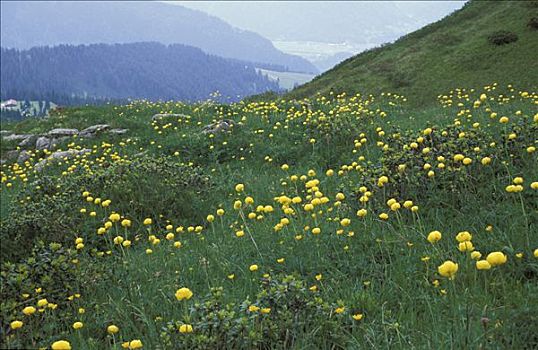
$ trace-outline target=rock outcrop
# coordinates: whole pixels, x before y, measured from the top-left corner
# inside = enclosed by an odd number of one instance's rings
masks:
[[[65,151],[58,151],[53,153],[48,157],[40,161],[34,165],[34,169],[39,172],[43,170],[43,169],[47,164],[56,160],[60,160],[69,159],[73,158],[79,155],[82,155],[86,153],[90,153],[92,151],[89,149],[82,149],[80,150],[70,149]]]
[[[202,133],[207,134],[214,134],[220,132],[222,132],[231,131],[236,124],[236,122],[232,120],[228,119],[223,119],[223,120],[204,126],[202,130]]]

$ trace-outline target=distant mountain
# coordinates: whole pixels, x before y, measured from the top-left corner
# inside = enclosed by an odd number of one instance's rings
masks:
[[[319,93],[327,94],[331,91],[352,94],[359,92],[375,93],[386,91],[404,94],[412,104],[421,105],[435,102],[437,95],[458,87],[476,87],[496,82],[500,84],[514,84],[521,88],[533,88],[537,87],[538,63],[536,56],[538,49],[538,1],[470,1],[461,9],[439,21],[407,35],[391,44],[376,48],[347,59],[332,69],[290,92],[287,97],[292,98],[300,98],[313,96]]]
[[[254,31],[272,40],[283,41],[308,41],[332,43],[351,42],[357,43],[372,42],[379,44],[395,39],[404,34],[441,18],[464,5],[465,1],[288,1],[284,2],[274,1],[186,1],[176,2],[183,6],[203,11],[220,18],[237,27]]]
[[[276,47],[284,52],[306,58],[322,71],[332,67],[343,56],[339,53],[348,52],[355,54],[391,41],[440,19],[463,6],[466,1],[180,1],[182,6],[200,10],[223,19],[229,23],[242,29],[255,31],[273,41]]]
[[[168,44],[178,43],[197,47],[210,54],[247,61],[286,66],[291,71],[316,73],[317,69],[304,58],[283,53],[274,47],[269,40],[253,32],[238,29],[215,17],[210,16],[202,12],[175,5],[157,2],[144,1],[3,1],[0,3],[1,17],[1,42],[3,47],[25,49],[36,46],[66,44],[115,43],[123,43],[153,41]]]
[[[224,101],[236,101],[245,96],[280,89],[276,83],[257,73],[253,65],[206,54],[200,49],[178,44],[166,46],[158,43],[133,43],[129,44],[99,44],[72,46],[39,47],[20,51],[16,49],[1,48],[0,93],[2,98],[49,100],[59,102],[55,97],[71,96],[75,98],[100,99],[124,99],[128,98],[171,99],[191,101],[207,99],[211,93],[219,91]]]

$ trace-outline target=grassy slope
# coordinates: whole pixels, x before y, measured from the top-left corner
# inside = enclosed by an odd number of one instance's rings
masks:
[[[537,261],[532,255],[536,245],[536,193],[528,185],[537,180],[536,153],[528,154],[525,148],[536,144],[535,98],[522,100],[516,90],[508,93],[499,89],[485,92],[492,98],[475,110],[472,105],[482,91],[457,100],[448,108],[437,107],[412,114],[394,98],[380,97],[367,105],[348,100],[315,102],[312,113],[294,113],[296,105],[201,106],[134,104],[130,106],[68,109],[62,116],[5,125],[16,132],[45,131],[58,126],[81,128],[98,122],[131,129],[124,137],[101,136],[95,139],[68,140],[82,147],[96,147],[96,154],[86,157],[87,163],[72,160],[49,168],[43,175],[35,175],[30,167],[23,169],[30,179],[24,187],[10,166],[2,168],[13,187],[3,184],[1,194],[14,210],[3,217],[2,227],[11,227],[3,236],[2,250],[17,237],[22,227],[7,225],[24,214],[31,214],[43,239],[59,241],[79,260],[71,287],[63,289],[38,276],[48,264],[42,259],[18,285],[12,272],[2,291],[3,344],[9,342],[12,348],[44,347],[59,339],[67,339],[78,349],[118,349],[120,341],[142,339],[145,348],[364,348],[512,348],[535,347]],[[189,200],[173,201],[186,191],[164,177],[146,177],[131,171],[118,178],[112,155],[133,160],[141,150],[153,157],[165,156],[198,165],[211,179],[211,189]],[[274,227],[285,215],[274,198],[280,195],[301,196],[308,203],[304,180],[291,181],[292,174],[320,179],[319,189],[331,200],[315,219],[298,204],[288,226],[275,233]],[[484,254],[498,250],[508,255],[508,263],[488,271],[477,271],[469,253],[459,253],[455,234],[464,230],[472,232],[474,246]],[[244,124],[233,132],[212,138],[199,134],[202,126],[225,116]],[[243,219],[233,208],[233,202],[250,194],[255,200],[254,206],[244,206],[245,215],[260,205],[273,205],[274,213],[259,213],[264,219]],[[191,123],[170,120],[170,127],[155,129],[148,117],[163,110],[191,114]],[[224,288],[217,307],[229,307],[234,313],[219,311],[222,320],[194,305],[216,300],[205,297],[212,286]],[[41,317],[24,317],[19,310],[43,297],[59,304],[58,311],[49,310]],[[173,238],[184,245],[178,250],[166,239],[166,224],[177,226],[203,225],[202,234],[180,233]],[[128,230],[116,224],[102,237],[95,233],[113,210],[134,221]],[[425,144],[433,154],[402,150],[402,145],[416,140],[428,126],[434,129],[432,138],[426,137]],[[390,197],[413,200],[420,208],[416,215],[404,208],[393,214],[385,204]],[[373,192],[366,219],[357,218],[359,187],[365,185]],[[449,258],[460,265],[455,281],[439,276],[436,267]],[[109,209],[86,202],[80,194],[87,189],[96,197],[113,199]],[[525,178],[524,191],[516,195],[503,191],[516,175]],[[103,187],[106,177],[98,176],[79,181],[85,163],[99,176],[102,172],[115,180]],[[291,273],[304,284],[297,296],[282,281]],[[174,297],[175,289],[185,286],[194,291],[192,300],[179,302]],[[468,168],[452,161],[453,154],[461,152],[474,160]],[[133,240],[133,247],[123,249],[109,241],[119,235]],[[424,239],[431,230],[441,230],[444,238],[434,246]],[[174,323],[191,323],[196,331],[190,335],[180,335]],[[273,307],[269,316],[245,310],[251,304]],[[26,323],[22,330],[9,332],[7,322],[20,318]],[[204,218],[221,206],[227,213],[210,224]],[[279,287],[264,295],[266,272]],[[489,109],[512,120],[506,125],[490,118]],[[45,186],[49,180],[53,197],[43,197],[36,185]],[[389,175],[391,183],[381,189],[375,183],[381,174]],[[29,211],[33,202],[46,207],[60,202],[54,210]],[[106,326],[113,323],[121,328],[114,338],[105,333]],[[75,253],[74,237],[84,237],[85,248]],[[437,169],[437,155],[446,156],[447,170]],[[430,178],[422,167],[428,161],[437,174]],[[396,169],[396,164],[406,163],[409,168],[402,178]],[[150,232],[141,222],[146,216],[155,219]],[[519,137],[510,143],[504,140],[513,127]],[[457,118],[462,123],[454,130],[454,119],[460,110],[472,110]],[[362,132],[367,140],[361,148],[353,144]],[[482,166],[479,161],[486,155],[494,159],[489,166]],[[83,320],[85,327],[75,332],[70,325]],[[245,193],[235,193],[234,185],[245,183]],[[79,213],[80,207],[98,213],[95,217]],[[65,297],[78,292],[83,296],[70,303]],[[150,233],[162,240],[157,246],[148,241]],[[516,96],[502,103],[496,98],[499,94]],[[335,204],[338,191],[347,195],[340,205]],[[338,220],[351,217],[351,225],[343,228]],[[330,177],[324,174],[328,168],[343,172]],[[377,219],[380,212],[389,212],[389,221]],[[96,256],[95,252],[111,249],[112,255]],[[363,170],[349,170],[350,163],[357,162]],[[324,300],[315,308],[302,302],[318,302],[318,297]],[[316,236],[309,231],[317,225],[323,232]],[[351,315],[364,313],[364,320],[354,321]],[[484,328],[480,318],[490,318],[490,326]],[[259,264],[258,272],[249,272],[250,264]],[[247,233],[239,239],[234,233],[241,228]],[[60,194],[73,190],[73,197],[66,199]],[[337,306],[346,306],[343,314],[335,314]],[[384,143],[390,144],[390,151],[380,151]],[[72,164],[77,170],[61,175]],[[183,215],[188,208],[195,208],[195,214]],[[21,298],[20,292],[29,292],[30,299]],[[284,162],[291,166],[287,172],[280,167]],[[36,287],[44,288],[41,296],[34,292]],[[445,129],[449,135],[446,141],[440,136]],[[102,147],[102,141],[112,144],[112,148]],[[40,229],[48,221],[52,221],[47,230]],[[86,314],[79,314],[78,307],[86,308]],[[311,168],[317,175],[305,176]],[[69,218],[73,225],[63,228]],[[45,272],[54,281],[58,276]],[[383,118],[377,108],[388,113]],[[490,224],[494,232],[484,230]]]
[[[538,15],[538,2],[492,1],[471,1],[462,9],[440,21],[425,27],[402,38],[392,44],[360,54],[343,62],[331,70],[289,93],[289,97],[296,98],[309,97],[319,93],[326,95],[329,91],[353,93],[359,92],[376,93],[382,91],[392,91],[406,95],[416,105],[431,104],[438,93],[457,87],[475,87],[494,82],[502,84],[515,83],[522,87],[536,87],[536,76],[538,72],[538,61],[535,56],[538,51],[538,31],[526,26],[530,18]],[[520,39],[516,42],[501,46],[494,46],[487,41],[488,35],[497,30],[506,30],[516,33]]]

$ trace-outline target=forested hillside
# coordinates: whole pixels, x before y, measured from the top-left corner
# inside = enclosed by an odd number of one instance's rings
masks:
[[[213,93],[220,92],[222,101],[235,101],[245,96],[270,90],[278,90],[278,85],[259,74],[251,64],[226,59],[206,54],[197,48],[177,44],[168,46],[156,43],[111,44],[103,44],[72,46],[40,47],[27,50],[1,49],[1,98],[52,100],[50,96],[60,96],[65,95],[93,99],[97,98],[118,99],[134,98],[161,99],[172,99],[190,101],[206,99]]]
[[[307,60],[298,56],[286,54],[276,49],[269,40],[256,33],[235,28],[222,20],[202,12],[156,1],[1,1],[1,41],[3,47],[26,49],[36,46],[44,45],[109,43],[107,44],[152,41],[168,44],[183,44],[197,47],[208,53],[224,57],[268,64],[275,64],[285,66],[294,71],[316,73],[317,69]]]

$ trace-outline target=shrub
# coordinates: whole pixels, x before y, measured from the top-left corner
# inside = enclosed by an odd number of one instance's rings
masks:
[[[515,33],[503,30],[499,31],[497,31],[493,33],[488,36],[488,40],[491,44],[499,46],[507,44],[514,42],[518,40],[518,36]]]
[[[537,30],[538,30],[538,17],[532,17],[528,22],[527,26],[532,29]]]

